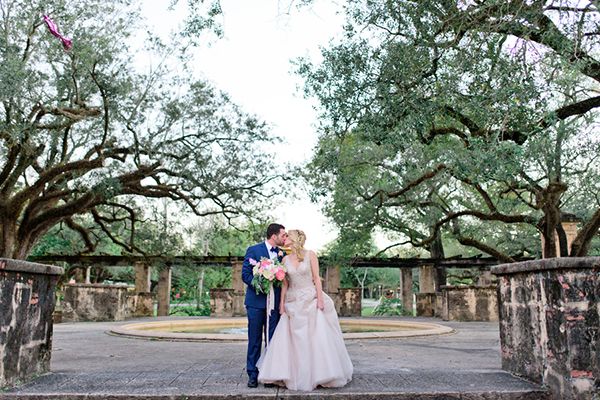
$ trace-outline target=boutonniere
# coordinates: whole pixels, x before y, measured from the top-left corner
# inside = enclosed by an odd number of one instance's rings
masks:
[[[283,255],[284,255],[282,250],[279,250],[278,255],[278,257],[283,257]]]

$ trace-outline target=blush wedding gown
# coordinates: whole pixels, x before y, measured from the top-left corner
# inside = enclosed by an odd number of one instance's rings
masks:
[[[285,299],[285,314],[282,315],[266,351],[257,363],[259,371],[258,382],[281,384],[292,390],[310,391],[318,386],[327,387],[342,387],[352,379],[353,366],[344,343],[342,333],[333,301],[327,294],[323,293],[324,307],[323,311],[317,308],[316,288],[313,282],[308,252],[303,261],[296,267],[286,259],[287,275],[289,283]]]

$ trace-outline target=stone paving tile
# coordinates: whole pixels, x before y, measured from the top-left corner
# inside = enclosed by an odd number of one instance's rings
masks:
[[[500,369],[498,326],[493,323],[444,323],[456,329],[456,334],[429,337],[383,340],[353,340],[346,343],[355,368],[354,380],[345,387],[336,389],[318,389],[309,393],[262,387],[251,389],[246,387],[245,359],[246,343],[205,343],[159,342],[110,336],[105,333],[114,323],[77,323],[55,325],[52,367],[53,373],[42,376],[30,383],[0,395],[0,399],[23,400],[57,399],[74,400],[115,400],[140,399],[205,400],[215,398],[239,397],[249,400],[282,398],[299,399],[408,399],[420,400],[447,399],[473,400],[478,399],[541,399],[543,395],[537,386],[514,377]],[[441,322],[433,319],[422,319],[428,322]]]
[[[43,376],[31,383],[9,393],[31,394],[40,393],[121,393],[142,394],[146,393],[161,394],[222,392],[232,394],[244,392],[252,393],[256,390],[246,388],[246,378],[239,375],[172,373],[142,372],[143,373],[84,374],[51,374]],[[335,389],[320,389],[315,392],[330,393],[349,393],[394,392],[402,391],[407,392],[482,392],[496,390],[526,391],[535,389],[535,386],[501,371],[496,372],[464,371],[453,373],[428,370],[413,370],[408,373],[396,374],[358,374],[346,387]],[[264,389],[271,392],[276,389]],[[281,393],[290,392],[282,389]]]

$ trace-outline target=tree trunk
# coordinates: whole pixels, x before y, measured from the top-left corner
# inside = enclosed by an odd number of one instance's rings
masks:
[[[0,237],[0,256],[7,258],[14,258],[13,253],[15,245],[16,233],[16,221],[6,217],[2,217],[4,218],[0,218],[0,223],[3,225],[0,229],[1,236]]]
[[[544,214],[542,222],[540,227],[541,233],[544,239],[544,247],[542,253],[543,258],[552,258],[557,256],[558,252],[556,246],[555,236],[557,232],[557,227],[561,222],[559,205],[561,196],[568,189],[564,183],[556,182],[548,185],[548,186],[540,195],[542,196],[541,201]]]
[[[204,277],[205,273],[204,268],[202,268],[197,287],[196,306],[197,310],[200,310],[201,300],[202,302],[203,287]]]
[[[440,260],[445,258],[445,254],[442,240],[440,231],[438,229],[434,240],[431,244],[429,248],[431,258],[436,260]],[[437,291],[439,291],[441,286],[445,286],[447,283],[447,276],[446,269],[436,264],[436,284],[435,286]]]

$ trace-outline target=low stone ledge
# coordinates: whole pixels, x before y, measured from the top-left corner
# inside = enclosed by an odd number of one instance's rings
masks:
[[[436,304],[438,293],[416,293],[416,316],[432,317],[436,316]]]
[[[340,317],[352,317],[361,316],[362,309],[361,300],[361,288],[339,288],[337,293],[333,293],[329,294],[334,302],[337,312]]]
[[[457,321],[498,321],[498,308],[497,285],[482,286],[472,285],[462,285],[458,286],[440,286],[441,308],[439,316],[444,320]]]
[[[209,290],[210,301],[211,317],[232,317],[234,314],[234,301],[235,293],[234,289],[230,288],[213,288]]]
[[[124,320],[132,314],[128,307],[128,291],[132,288],[124,285],[82,284],[67,284],[63,286],[64,298],[62,302],[62,319],[66,322],[93,321],[119,321]]]

